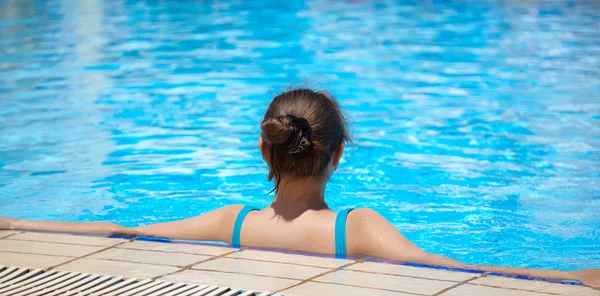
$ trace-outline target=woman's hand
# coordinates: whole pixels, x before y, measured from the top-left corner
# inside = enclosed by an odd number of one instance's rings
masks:
[[[588,269],[575,271],[571,272],[574,276],[575,278],[581,282],[586,286],[596,289],[600,289],[600,269],[594,268],[590,269]]]
[[[0,229],[14,229],[16,220],[11,218],[5,217],[0,217]]]

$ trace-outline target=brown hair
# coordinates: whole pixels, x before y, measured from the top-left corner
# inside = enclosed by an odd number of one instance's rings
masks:
[[[325,92],[306,89],[295,89],[276,96],[268,107],[261,125],[263,144],[265,159],[269,167],[268,181],[274,178],[276,182],[274,190],[278,189],[281,174],[288,174],[295,177],[318,177],[323,175],[334,151],[344,141],[351,141],[347,129],[346,121],[338,102],[330,95]]]

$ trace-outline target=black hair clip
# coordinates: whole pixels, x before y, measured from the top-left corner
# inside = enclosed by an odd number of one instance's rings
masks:
[[[304,151],[305,148],[311,145],[310,141],[305,137],[302,137],[301,141],[299,145],[293,149],[289,151],[289,154],[296,154],[301,152]]]

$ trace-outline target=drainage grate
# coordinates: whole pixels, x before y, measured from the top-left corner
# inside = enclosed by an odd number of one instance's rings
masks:
[[[140,280],[133,278],[127,278],[94,274],[62,271],[12,267],[0,266],[0,296],[34,296],[38,295],[51,296],[57,295],[64,296],[72,295],[139,296],[265,296],[269,295],[276,296],[282,295],[265,292],[244,291],[236,289],[214,285],[198,285],[150,280]]]

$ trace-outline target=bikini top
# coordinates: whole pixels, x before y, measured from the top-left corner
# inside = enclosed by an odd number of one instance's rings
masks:
[[[346,222],[348,213],[353,209],[349,208],[342,211],[337,214],[335,225],[335,242],[336,258],[344,258],[347,256],[346,237]],[[234,248],[240,248],[240,238],[242,225],[245,218],[249,212],[260,209],[253,207],[249,206],[245,206],[239,213],[235,221],[233,233],[232,238],[232,244]]]

